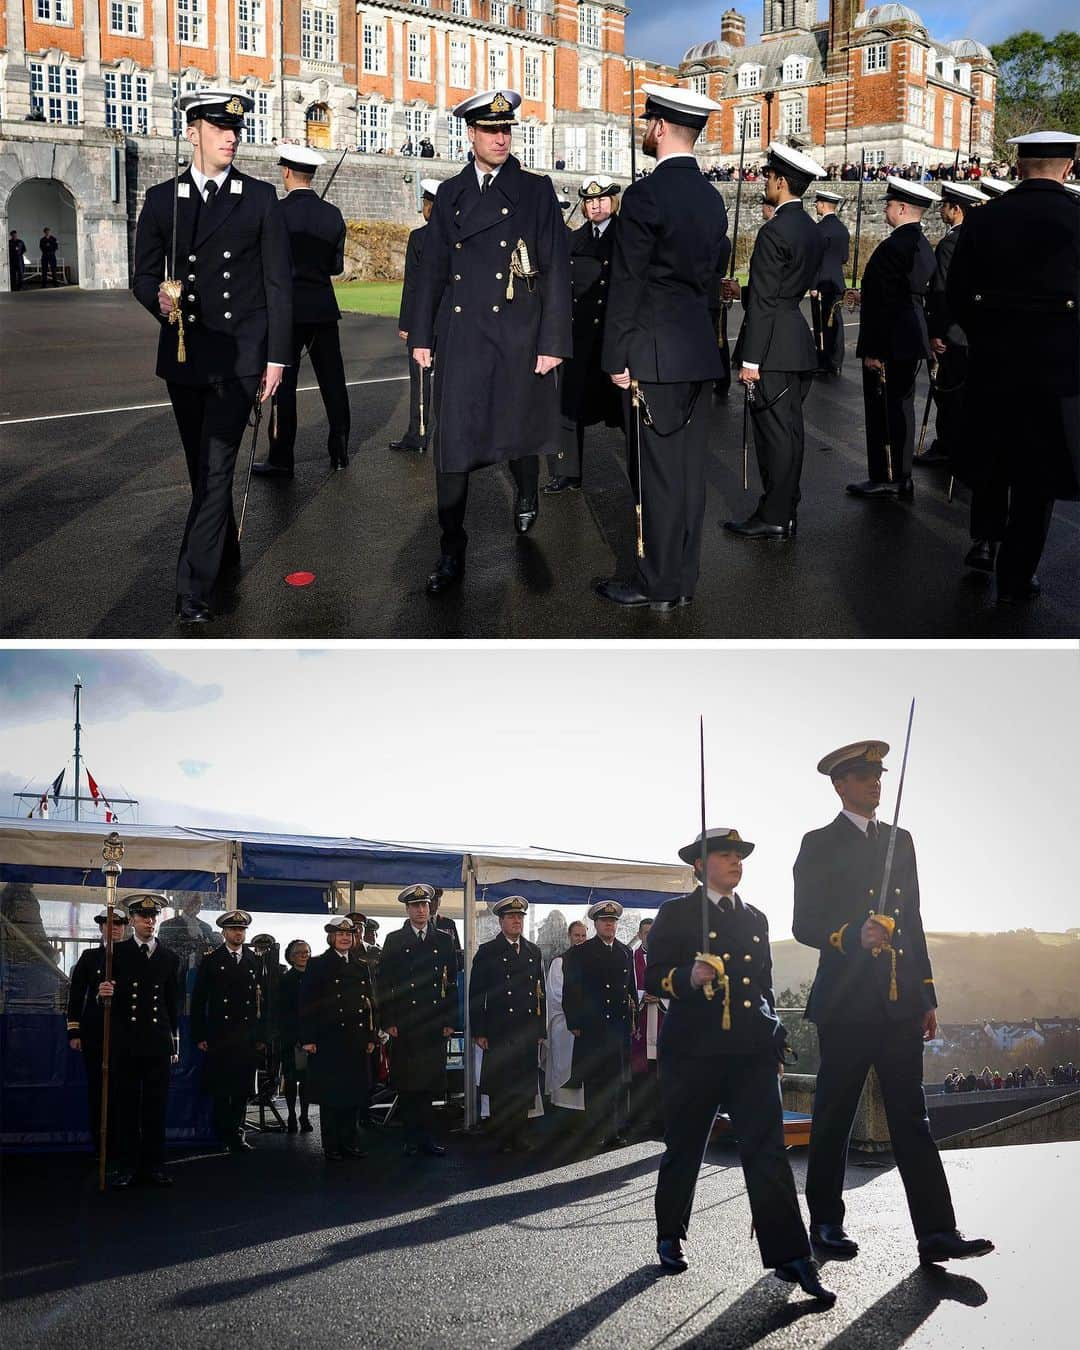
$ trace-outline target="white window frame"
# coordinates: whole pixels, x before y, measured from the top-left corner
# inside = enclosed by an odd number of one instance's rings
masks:
[[[806,104],[803,98],[789,98],[781,101],[780,116],[781,135],[790,137],[803,134],[805,130],[806,116]]]
[[[708,96],[708,74],[696,74],[688,77],[687,85],[690,90],[700,95]]]
[[[543,77],[543,59],[541,53],[525,52],[523,56],[523,97],[531,101],[540,101],[542,97]]]
[[[238,53],[261,56],[265,54],[265,0],[236,0],[235,12],[236,18],[236,46]]]
[[[369,153],[384,152],[390,147],[390,105],[380,101],[370,101],[357,103],[357,145],[360,152]]]
[[[526,31],[531,34],[538,35],[543,33],[543,27],[544,13],[536,0],[528,0],[526,15]]]
[[[170,82],[172,106],[172,135],[183,135],[185,118],[176,107],[178,95],[178,88],[177,81],[174,77]],[[198,81],[189,77],[184,81],[183,88],[184,93],[191,92],[198,88]]]
[[[107,70],[104,74],[105,96],[105,124],[107,128],[123,130],[127,134],[149,134],[150,85],[149,75],[144,74],[131,74]]]
[[[262,89],[257,89],[250,92],[255,101],[252,111],[246,115],[241,135],[244,143],[251,144],[269,144],[273,138],[272,123],[273,106],[270,91]]]
[[[563,157],[566,164],[567,171],[586,172],[588,164],[588,127],[565,127],[564,132],[564,153]]]
[[[419,83],[430,83],[430,51],[429,30],[410,26],[407,42],[408,63],[407,67],[409,80]]]
[[[806,57],[795,55],[786,57],[782,67],[781,76],[782,83],[786,84],[803,82],[806,78],[809,63]]]
[[[175,41],[184,47],[206,47],[208,39],[207,14],[207,0],[176,0],[174,35]]]
[[[746,143],[748,148],[756,145],[760,146],[761,134],[761,106],[758,102],[754,104],[736,107],[734,111],[734,149],[737,153],[742,142],[742,122],[747,118],[749,122],[746,133]]]
[[[76,126],[81,125],[81,68],[69,63],[58,64],[33,61],[29,63],[31,81],[31,109],[42,113],[50,124]]]
[[[471,0],[452,0],[451,7],[451,13],[454,17],[467,18],[472,18],[471,7]]]
[[[916,85],[909,85],[906,118],[907,123],[915,127],[922,127],[924,119],[924,87]]]
[[[951,148],[954,134],[954,114],[955,100],[951,97],[945,97],[943,103],[943,117],[942,144],[946,149]]]
[[[447,155],[448,159],[459,162],[467,160],[470,147],[464,119],[447,114]]]
[[[506,43],[496,42],[489,42],[487,55],[488,83],[488,88],[499,89],[509,87],[509,51]]]
[[[490,22],[506,27],[507,19],[507,5],[506,0],[490,0],[489,8]]]
[[[865,163],[868,168],[875,168],[880,167],[886,163],[886,153],[885,149],[870,149],[865,151]]]
[[[761,87],[762,77],[762,66],[751,63],[745,63],[739,67],[737,75],[737,87],[739,91],[756,90]]]
[[[109,34],[141,37],[143,33],[143,0],[109,0]]]
[[[936,126],[937,94],[934,88],[927,88],[926,95],[924,125],[925,130],[932,135]]]
[[[301,59],[337,63],[337,5],[331,7],[327,0],[306,0],[301,7]]]
[[[451,35],[449,54],[449,84],[453,89],[471,89],[472,47],[472,37]],[[462,119],[451,119],[457,121]]]
[[[601,107],[602,93],[602,70],[599,62],[585,59],[580,62],[579,69],[579,106],[583,109],[597,109]]]
[[[602,44],[602,18],[603,12],[600,6],[589,3],[580,3],[579,8],[578,39],[579,45],[600,49]]]
[[[418,156],[420,140],[431,137],[431,128],[432,110],[428,108],[416,107],[408,107],[403,110],[406,132],[406,139],[411,140],[414,147],[414,151]]]
[[[868,44],[863,50],[863,75],[887,72],[889,69],[889,48],[891,44],[887,42]]]
[[[383,18],[375,18],[365,14],[362,27],[362,73],[385,75],[387,71],[387,45],[386,22]]]
[[[518,151],[521,162],[525,168],[534,169],[541,167],[543,147],[545,139],[543,135],[544,127],[534,123],[524,123],[519,126]]]
[[[921,44],[913,43],[909,44],[910,56],[909,67],[910,73],[922,75],[924,68],[924,49]]]
[[[994,132],[994,112],[990,109],[981,109],[979,116],[979,140],[984,145],[992,144]]]
[[[625,143],[624,144],[625,132],[623,128],[617,125],[610,125],[599,128],[599,164],[602,172],[619,175],[623,173]]]
[[[73,5],[72,0],[35,0],[34,16],[36,22],[58,26],[73,27]]]

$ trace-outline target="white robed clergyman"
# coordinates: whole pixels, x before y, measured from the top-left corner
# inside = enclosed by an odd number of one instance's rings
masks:
[[[545,1066],[546,1087],[553,1105],[580,1111],[584,1111],[584,1088],[570,1089],[565,1086],[571,1075],[574,1039],[568,1028],[563,1008],[563,956],[554,957],[548,969],[546,986],[547,996],[548,1026]]]

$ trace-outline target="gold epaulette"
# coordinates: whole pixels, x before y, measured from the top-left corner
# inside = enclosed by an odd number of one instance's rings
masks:
[[[672,968],[667,975],[661,980],[661,987],[664,993],[669,997],[677,999],[678,996],[674,988],[673,981],[675,973],[675,968]]]
[[[76,1031],[80,1030],[80,1023],[77,1021],[67,1021],[67,1031]]]
[[[934,984],[934,978],[927,978],[923,980],[923,984]]]
[[[841,928],[831,934],[829,938],[830,945],[843,954],[843,935],[849,925],[844,923]]]

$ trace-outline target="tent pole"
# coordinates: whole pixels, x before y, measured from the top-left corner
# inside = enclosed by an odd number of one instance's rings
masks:
[[[472,965],[476,950],[475,916],[476,894],[476,876],[472,855],[465,855],[463,861],[464,885],[464,1037],[463,1060],[464,1082],[464,1122],[466,1131],[476,1126],[476,1086],[469,1006],[469,995]]]
[[[238,857],[240,845],[234,840],[230,852],[230,858],[227,885],[227,909],[234,910],[238,908]]]

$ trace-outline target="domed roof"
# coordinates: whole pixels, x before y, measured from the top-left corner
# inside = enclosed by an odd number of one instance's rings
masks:
[[[965,38],[952,41],[948,44],[950,52],[959,59],[973,59],[992,60],[992,54],[986,46],[973,39]]]
[[[886,25],[893,23],[903,22],[924,27],[923,21],[917,13],[905,5],[897,3],[889,3],[875,6],[856,15],[853,26],[856,29]]]
[[[714,39],[689,48],[683,58],[683,63],[721,59],[731,56],[733,52],[732,45],[719,39]]]

